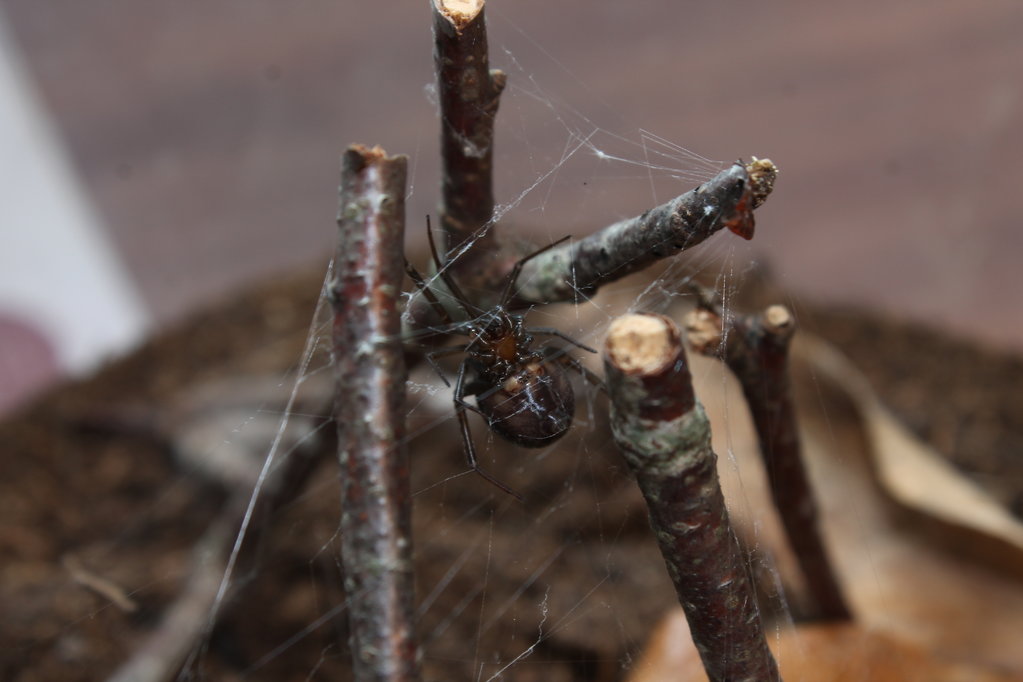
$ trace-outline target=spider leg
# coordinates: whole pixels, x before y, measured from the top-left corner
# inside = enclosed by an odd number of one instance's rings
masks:
[[[427,362],[445,384],[445,386],[450,387],[450,383],[437,363],[435,358],[442,357],[459,353],[464,353],[464,348],[460,347],[449,347],[425,353],[424,356]]]
[[[448,312],[437,298],[416,268],[405,258],[404,264],[406,272],[417,288],[427,300],[430,306],[446,326],[454,323]]]
[[[466,409],[471,407],[464,401],[465,393],[465,376],[467,363],[463,362],[459,370],[454,393],[455,410],[460,426],[467,463],[473,471],[492,484],[521,502],[525,501],[521,496],[480,467],[473,444],[467,416]]]
[[[527,262],[570,239],[571,235],[566,236],[539,249],[525,256],[516,263],[512,269],[506,284],[505,289],[500,300],[501,307],[507,307],[513,294],[517,281],[522,269]]]
[[[548,327],[527,328],[526,332],[530,334],[552,336],[556,337],[590,353],[597,353],[596,350],[575,340],[556,329]]]
[[[545,360],[559,363],[579,374],[583,379],[607,395],[607,391],[605,383],[601,377],[581,364],[578,360],[570,355],[564,349],[548,348],[544,348]]]
[[[477,312],[473,312],[472,308],[476,308],[460,289],[440,259],[434,239],[429,215],[427,215],[427,233],[429,245],[438,275],[445,284],[459,306],[464,312],[467,318],[471,319],[482,311],[477,308]]]

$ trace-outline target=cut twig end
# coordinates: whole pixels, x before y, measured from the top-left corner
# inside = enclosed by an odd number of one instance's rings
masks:
[[[676,419],[693,408],[695,401],[679,329],[671,319],[654,313],[641,313],[622,316],[611,324],[605,344],[604,361],[609,396],[618,414],[643,421],[666,422]]]
[[[478,16],[485,6],[485,0],[434,0],[435,11],[450,21],[456,31],[461,31]]]
[[[778,174],[778,169],[770,159],[760,159],[753,157],[751,162],[745,166],[750,180],[753,208],[757,208],[764,203],[772,191]]]
[[[722,338],[722,320],[715,312],[701,307],[689,312],[685,319],[685,328],[688,342],[693,349],[702,355],[712,356],[719,354]]]
[[[367,163],[372,163],[387,158],[387,153],[381,146],[375,145],[371,147],[361,144],[350,144],[346,151],[346,156],[363,159]]]
[[[777,668],[768,648],[744,560],[729,521],[718,479],[708,419],[695,398],[678,327],[668,317],[652,314],[630,314],[615,320],[609,329],[604,356],[611,410],[611,427],[615,442],[632,470],[647,503],[652,526],[680,602],[685,611],[693,639],[711,681],[738,680],[780,682]]]
[[[616,319],[610,326],[606,341],[607,353],[610,361],[623,372],[629,374],[653,374],[661,371],[677,356],[677,333],[661,316],[650,314],[630,314]]]
[[[763,314],[763,318],[764,328],[766,332],[779,337],[790,336],[794,333],[796,324],[795,318],[789,309],[783,305],[776,304],[768,307]]]
[[[371,147],[361,144],[351,144],[341,156],[341,171],[343,177],[350,177],[358,175],[366,168],[372,166],[390,166],[391,170],[400,170],[404,173],[404,168],[407,164],[407,155],[400,155],[389,156],[385,150],[377,144]]]

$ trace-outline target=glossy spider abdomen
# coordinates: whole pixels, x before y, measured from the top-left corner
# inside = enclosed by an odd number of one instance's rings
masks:
[[[542,447],[558,439],[565,434],[571,425],[575,409],[574,393],[569,378],[561,367],[538,358],[526,361],[497,387],[477,395],[477,406],[494,432],[505,439],[521,446],[536,448]]]

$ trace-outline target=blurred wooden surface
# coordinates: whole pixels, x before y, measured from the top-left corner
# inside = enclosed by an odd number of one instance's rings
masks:
[[[559,117],[638,139],[641,127],[714,159],[769,155],[783,169],[776,194],[759,213],[760,229],[752,245],[728,243],[741,267],[754,255],[766,257],[786,287],[815,299],[855,301],[956,329],[999,344],[1023,347],[1016,261],[1023,245],[1016,190],[1022,183],[1023,6],[1013,0],[868,2],[843,5],[794,0],[765,3],[558,2],[556,11],[538,0],[494,4],[488,12],[494,65],[509,72],[511,85],[499,113],[497,199],[508,203],[548,169],[571,139]],[[409,220],[435,210],[437,199],[437,121],[427,88],[433,78],[428,3],[390,3],[368,10],[353,1],[296,3],[226,0],[195,4],[118,0],[65,3],[48,0],[5,0],[3,8],[92,197],[101,211],[157,319],[167,323],[229,288],[318,258],[325,263],[334,232],[338,156],[348,142],[378,143],[413,157]],[[600,163],[584,150],[587,166],[561,172],[526,198],[510,216],[544,234],[579,233],[653,205],[643,169],[615,167],[636,177],[602,184],[593,181]],[[413,222],[409,239],[424,238]]]

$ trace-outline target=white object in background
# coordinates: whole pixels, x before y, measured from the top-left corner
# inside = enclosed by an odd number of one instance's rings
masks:
[[[37,99],[17,53],[17,49],[0,14],[0,412],[56,373],[82,374],[98,365],[104,358],[125,351],[141,339],[149,325],[149,317],[140,301],[135,285],[89,205],[60,146],[48,116]],[[30,366],[32,360],[50,354],[57,367],[41,373]],[[25,338],[45,339],[50,349],[24,348]],[[27,327],[28,333],[3,334],[4,328]]]

